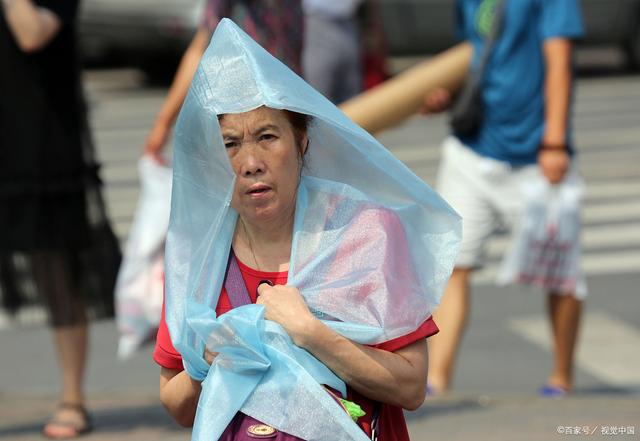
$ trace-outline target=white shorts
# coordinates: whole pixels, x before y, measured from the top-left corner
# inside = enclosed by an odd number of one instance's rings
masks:
[[[524,202],[520,190],[523,183],[539,175],[540,171],[538,165],[531,165],[515,168],[505,162],[481,156],[462,144],[457,138],[450,136],[443,142],[443,154],[438,173],[437,188],[441,196],[461,215],[463,222],[463,230],[461,247],[456,263],[456,268],[476,268],[482,266],[487,239],[499,228],[511,228],[515,223],[524,209]]]

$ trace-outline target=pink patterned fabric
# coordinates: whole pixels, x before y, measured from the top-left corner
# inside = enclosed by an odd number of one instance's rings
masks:
[[[300,0],[207,0],[204,15],[201,26],[213,31],[220,20],[224,17],[230,18],[263,47],[297,73],[301,74],[301,58],[303,43],[303,12]]]

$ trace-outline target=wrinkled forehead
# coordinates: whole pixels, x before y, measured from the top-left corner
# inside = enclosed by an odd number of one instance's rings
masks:
[[[262,106],[253,110],[240,113],[233,113],[221,114],[217,115],[220,126],[223,131],[228,130],[242,130],[246,128],[256,128],[261,126],[270,125],[283,128],[290,128],[291,125],[288,119],[285,111],[264,106]]]

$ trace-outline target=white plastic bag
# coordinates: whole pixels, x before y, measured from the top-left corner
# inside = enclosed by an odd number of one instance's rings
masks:
[[[525,199],[525,209],[514,232],[510,249],[505,255],[498,276],[498,284],[516,283],[537,286],[554,293],[562,294],[573,293],[578,297],[584,297],[586,293],[586,284],[580,266],[580,204],[584,190],[583,182],[577,173],[571,172],[560,184],[552,185],[541,175],[533,181],[527,183],[523,188],[523,195]]]
[[[172,172],[170,167],[159,164],[145,155],[138,163],[141,188],[137,206],[115,288],[117,326],[121,334],[117,355],[122,359],[128,358],[147,341],[154,337],[160,318],[163,299],[164,273],[164,248],[169,221]]]

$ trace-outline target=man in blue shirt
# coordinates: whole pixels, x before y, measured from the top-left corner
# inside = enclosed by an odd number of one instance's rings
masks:
[[[503,19],[482,78],[483,119],[478,130],[472,135],[454,134],[446,140],[438,178],[439,192],[463,217],[463,238],[460,255],[441,304],[434,317],[442,332],[429,341],[429,382],[433,393],[445,392],[450,386],[456,354],[466,322],[469,304],[469,278],[473,269],[481,265],[484,245],[499,223],[512,225],[523,210],[523,199],[518,190],[523,183],[542,173],[552,184],[562,181],[571,166],[572,142],[569,118],[572,89],[572,40],[582,36],[583,28],[578,0],[506,0]],[[540,392],[544,395],[561,396],[570,391],[572,386],[572,362],[583,299],[586,292],[551,292],[549,296],[549,310],[554,340],[554,369]],[[461,38],[468,41],[473,47],[472,69],[478,65],[486,37],[493,25],[493,18],[500,0],[457,0],[457,30]],[[439,88],[425,97],[424,113],[444,111],[450,104],[450,92]]]

